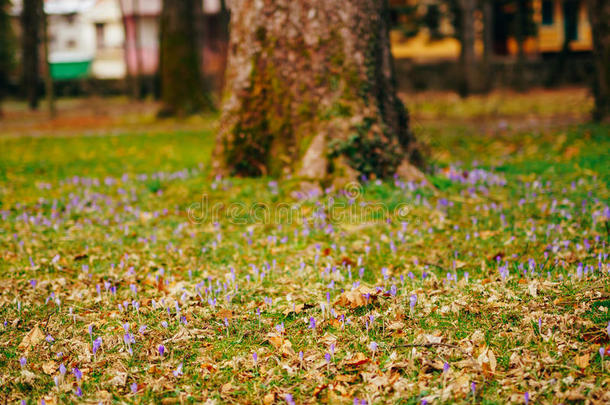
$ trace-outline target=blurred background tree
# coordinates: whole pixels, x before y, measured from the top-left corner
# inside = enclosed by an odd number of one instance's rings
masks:
[[[21,40],[22,48],[21,59],[22,81],[22,88],[30,109],[36,109],[38,106],[39,98],[38,85],[39,87],[40,58],[41,28],[43,4],[43,0],[23,0],[23,5],[21,17],[21,23],[22,31]]]
[[[590,0],[588,1],[594,46],[594,59],[595,73],[592,82],[592,88],[595,101],[595,105],[593,113],[593,118],[597,121],[610,121],[610,1],[606,0]]]
[[[201,39],[202,2],[197,0],[163,0],[160,25],[160,41],[159,62],[161,86],[161,101],[162,105],[159,115],[163,116],[176,115],[182,116],[212,108],[211,98],[208,90],[204,83],[201,70]]]
[[[228,45],[228,8],[225,0],[204,0],[175,3],[170,0],[109,0],[89,1],[55,0],[46,2],[47,20],[42,20],[41,0],[13,0],[9,12],[16,39],[8,39],[11,24],[2,24],[7,34],[0,33],[0,42],[21,44],[13,75],[2,90],[26,98],[30,107],[35,108],[42,93],[42,78],[46,79],[45,94],[52,96],[53,89],[61,96],[129,93],[140,101],[152,95],[159,100],[164,92],[162,115],[185,115],[208,107],[212,93],[217,100],[223,87]],[[603,46],[609,42],[604,36],[605,2],[572,0],[389,0],[390,8],[391,51],[396,60],[396,75],[401,91],[437,90],[456,91],[463,95],[505,88],[523,90],[535,87],[582,86],[595,77],[594,95],[598,105],[603,106],[606,61]],[[179,17],[188,40],[175,42],[179,46],[168,46],[162,36],[171,34],[171,25],[165,29],[171,15],[177,15],[185,10],[192,11]],[[44,39],[43,21],[49,22],[48,41]],[[600,116],[606,107],[598,107],[596,117]],[[199,60],[200,70],[195,69],[195,60]],[[2,51],[10,52],[10,46],[3,46]],[[209,79],[211,92],[204,86]]]
[[[14,51],[15,53],[14,44],[15,40],[10,22],[9,9],[11,5],[10,0],[0,0],[0,117],[3,113],[2,106],[2,101],[6,95],[5,93],[9,86],[9,79],[14,68],[15,62]]]
[[[408,38],[414,37],[422,30],[426,30],[431,41],[438,41],[447,38],[456,38],[460,44],[459,62],[460,70],[460,80],[457,87],[462,97],[474,92],[488,91],[491,85],[489,76],[493,74],[490,67],[492,56],[494,52],[494,29],[502,29],[505,35],[515,37],[518,48],[515,70],[521,70],[525,60],[524,43],[527,38],[536,35],[536,28],[532,0],[430,0],[421,2],[398,0],[392,0],[391,4],[392,26]],[[475,39],[477,34],[476,15],[481,15],[483,44],[483,57],[477,62],[475,50]]]

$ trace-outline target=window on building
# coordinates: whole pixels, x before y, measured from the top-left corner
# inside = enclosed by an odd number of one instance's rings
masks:
[[[542,3],[542,24],[545,25],[552,25],[554,22],[554,4],[553,0],[543,0]]]
[[[96,45],[98,49],[102,49],[105,48],[105,27],[104,23],[96,23],[95,25],[96,39]]]

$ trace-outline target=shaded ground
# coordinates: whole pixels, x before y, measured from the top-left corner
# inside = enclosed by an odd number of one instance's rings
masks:
[[[56,118],[50,119],[43,103],[38,111],[28,111],[25,103],[17,102],[8,102],[3,106],[4,116],[0,121],[0,136],[70,136],[118,134],[128,132],[169,132],[177,130],[193,130],[210,127],[212,117],[201,116],[193,117],[187,120],[176,121],[171,119],[161,120],[156,120],[156,114],[160,107],[158,103],[150,101],[135,102],[124,97],[113,97],[105,98],[93,97],[78,99],[59,99],[57,103],[58,114]]]
[[[475,125],[479,132],[495,132],[503,130],[522,130],[587,122],[592,106],[592,101],[587,88],[565,88],[552,90],[541,89],[523,93],[511,91],[495,91],[489,95],[473,96],[463,100],[456,93],[438,92],[426,92],[401,95],[409,109],[416,128],[420,127],[463,124],[470,126]],[[188,120],[157,120],[155,116],[160,107],[158,103],[150,101],[134,102],[124,97],[101,98],[97,97],[82,99],[59,99],[58,104],[58,117],[50,120],[43,103],[38,111],[29,111],[24,102],[6,101],[3,108],[5,115],[0,122],[0,136],[84,135],[129,132],[159,132],[175,130],[195,130],[209,127],[212,117],[194,117]]]
[[[370,179],[342,190],[305,189],[297,180],[245,179],[209,179],[206,170],[213,143],[212,118],[196,118],[186,123],[166,121],[159,124],[116,103],[119,113],[107,113],[106,124],[71,128],[69,122],[45,129],[43,119],[20,124],[16,115],[1,126],[0,149],[0,398],[4,403],[26,399],[31,403],[88,402],[161,403],[193,402],[226,403],[354,403],[354,397],[372,403],[524,403],[609,402],[610,366],[610,338],[610,296],[608,254],[610,208],[610,127],[581,124],[591,103],[583,91],[566,91],[525,95],[491,96],[497,106],[490,110],[482,97],[461,103],[445,95],[412,96],[415,128],[429,150],[432,167],[428,185]],[[565,102],[569,93],[579,102]]]

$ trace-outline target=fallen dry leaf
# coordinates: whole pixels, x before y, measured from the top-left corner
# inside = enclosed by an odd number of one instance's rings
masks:
[[[577,366],[582,369],[586,369],[589,364],[590,358],[590,353],[586,353],[580,356],[575,356],[574,360],[576,365]]]
[[[376,299],[378,294],[376,290],[361,284],[356,288],[352,290],[348,291],[344,291],[338,298],[333,305],[338,305],[352,308],[357,308],[362,306],[367,305],[372,302]]]
[[[263,398],[263,402],[265,405],[269,405],[273,403],[275,400],[275,394],[273,393],[267,393]]]
[[[486,349],[481,353],[477,359],[478,362],[481,366],[484,372],[489,375],[494,374],[496,369],[497,363],[496,357],[491,349]]]
[[[367,356],[360,352],[358,352],[350,358],[345,361],[344,364],[348,367],[357,367],[366,363],[370,361],[370,360]]]
[[[358,376],[354,374],[355,375],[338,375],[335,377],[336,381],[343,382],[348,382],[348,383],[356,381],[356,380],[358,377]]]
[[[24,350],[30,347],[36,346],[39,343],[45,338],[45,336],[38,326],[36,326],[26,334],[21,342],[18,347],[20,350]]]
[[[52,375],[56,370],[57,366],[55,362],[53,361],[48,361],[44,363],[43,362],[42,368],[45,373],[49,375]]]

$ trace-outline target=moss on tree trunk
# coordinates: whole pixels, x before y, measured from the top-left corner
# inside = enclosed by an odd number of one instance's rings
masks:
[[[393,66],[390,50],[385,1],[373,0],[233,0],[231,4],[231,33],[224,102],[215,154],[214,168],[217,173],[248,176],[265,175],[279,176],[289,174],[307,178],[323,178],[335,175],[344,163],[361,173],[386,177],[394,174],[403,161],[420,161],[413,137],[409,131],[407,111],[396,95]]]

